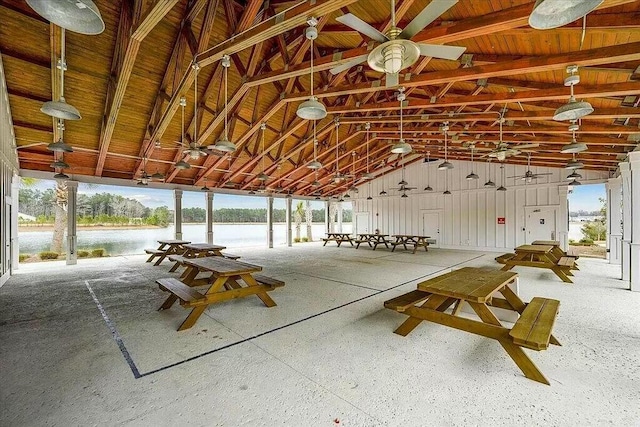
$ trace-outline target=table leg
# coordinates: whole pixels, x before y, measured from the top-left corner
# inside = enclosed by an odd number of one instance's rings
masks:
[[[257,295],[267,307],[272,307],[277,305],[273,299],[265,292],[259,292],[261,293],[256,293],[256,297]],[[244,274],[246,275],[241,275],[242,280],[250,287],[253,286],[262,286],[257,283],[255,279],[249,274]]]
[[[180,262],[175,262],[175,263],[169,271],[169,272],[173,272],[177,270],[180,266]]]
[[[453,316],[457,316],[461,310],[463,300],[457,300],[454,306],[452,313]]]
[[[512,289],[507,286],[505,286],[500,292],[505,298],[509,305],[511,305],[512,309],[521,314],[527,306]],[[556,345],[561,346],[561,344],[552,334],[550,338],[550,343]]]
[[[327,240],[329,239],[325,240],[323,246],[327,246],[325,245],[327,244],[329,240]]]
[[[177,300],[178,299],[174,294],[170,294],[169,296],[163,303],[159,308],[158,311],[169,309]]]
[[[455,302],[455,300],[446,296],[433,294],[419,307],[440,311],[446,310],[449,306]],[[403,336],[407,335],[420,324],[424,320],[414,317],[410,317],[402,323],[393,333]]]
[[[498,341],[527,378],[549,385],[550,383],[537,367],[520,347],[506,340],[498,340]],[[500,322],[486,305],[478,303],[468,302],[483,322],[497,326],[502,326]]]

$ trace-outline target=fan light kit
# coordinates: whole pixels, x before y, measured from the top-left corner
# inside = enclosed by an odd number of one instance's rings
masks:
[[[356,57],[330,70],[334,75],[366,61],[373,70],[386,73],[386,87],[393,87],[398,85],[398,73],[414,64],[421,55],[443,59],[457,60],[464,51],[464,47],[428,44],[415,42],[410,39],[428,25],[435,21],[438,17],[456,4],[458,0],[446,0],[432,1],[403,29],[396,27],[396,21],[395,0],[391,0],[391,26],[385,35],[350,12],[335,19],[345,25],[356,30],[377,42],[381,43],[368,54]]]
[[[561,27],[579,19],[591,12],[601,4],[604,0],[537,0],[528,21],[530,27],[541,30]]]
[[[37,13],[44,18],[64,29],[87,35],[96,35],[102,33],[106,27],[97,6],[90,0],[27,0],[27,4]]]
[[[228,69],[231,63],[229,55],[225,55],[222,57],[221,64],[224,68],[225,92],[224,123],[224,138],[216,142],[213,148],[226,153],[232,152],[236,150],[236,145],[229,140],[228,135]]]
[[[442,163],[438,166],[438,170],[442,170],[447,171],[445,170],[453,169],[454,167],[452,163],[448,162],[447,157],[448,157],[447,138],[447,133],[449,129],[448,122],[446,122],[442,125],[441,130],[443,131],[444,135],[445,158],[443,163]]]
[[[400,123],[399,127],[400,133],[400,138],[399,142],[392,147],[391,152],[397,154],[406,154],[411,152],[412,148],[410,144],[406,143],[403,137],[403,103],[407,97],[404,93],[405,87],[400,87],[398,93],[397,98],[400,104]]]
[[[52,117],[53,117],[65,120],[78,120],[82,118],[78,110],[74,107],[66,102],[64,96],[64,73],[67,68],[65,50],[65,31],[63,27],[61,31],[61,56],[57,64],[57,68],[60,69],[60,97],[58,101],[49,101],[43,104],[40,111]]]
[[[578,65],[572,65],[567,67],[567,71],[570,75],[565,79],[564,84],[566,86],[570,86],[571,93],[568,103],[558,108],[554,114],[553,119],[557,121],[571,120],[574,121],[593,113],[594,110],[590,103],[583,101],[577,101],[574,95],[574,85],[578,84],[580,81],[579,75],[576,74],[578,69]]]
[[[305,31],[305,35],[308,40],[310,40],[310,87],[311,95],[309,99],[300,104],[296,112],[297,116],[306,120],[319,120],[325,118],[327,115],[326,107],[314,96],[313,61],[314,57],[313,41],[318,37],[318,31],[316,27],[318,22],[316,18],[312,17],[307,20],[309,26]]]

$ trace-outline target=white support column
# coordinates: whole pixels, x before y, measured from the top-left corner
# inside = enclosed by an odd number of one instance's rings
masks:
[[[66,265],[73,265],[77,264],[77,217],[76,209],[77,203],[77,194],[78,182],[74,181],[67,181],[66,185],[67,187],[67,242]]]
[[[337,221],[337,225],[338,231],[337,229],[338,234],[343,232],[343,207],[341,202],[337,202],[337,217],[338,215]]]
[[[631,228],[630,257],[630,290],[640,293],[640,151],[635,151],[628,154],[631,176],[631,201],[630,205],[631,213]]]
[[[174,189],[174,222],[175,232],[174,230],[175,239],[180,240],[182,239],[182,199],[183,191],[178,189]]]
[[[267,200],[267,242],[269,248],[273,248],[273,197],[269,196],[266,200]]]
[[[213,244],[214,229],[213,228],[213,211],[214,193],[208,190],[205,194],[206,200],[206,223],[207,231],[206,240],[208,244]]]
[[[607,192],[607,245],[609,264],[621,265],[622,237],[621,216],[622,212],[621,208],[622,202],[622,184],[620,177],[610,178],[606,184]]]
[[[568,185],[561,185],[558,187],[559,191],[559,210],[558,214],[559,218],[559,224],[557,225],[558,233],[558,241],[560,242],[560,246],[565,252],[568,248],[569,217],[568,198]]]
[[[292,215],[292,198],[288,197],[284,200],[286,200],[286,238],[287,244],[290,248],[292,245],[292,223],[291,219]]]
[[[622,272],[622,280],[628,282],[630,281],[630,249],[632,224],[631,209],[631,179],[630,166],[628,162],[623,162],[618,165],[621,173],[622,189],[622,205],[623,203],[622,216],[623,230],[621,258]]]
[[[18,269],[19,263],[19,251],[18,228],[19,197],[20,182],[20,178],[18,175],[14,175],[12,179],[11,192],[11,198],[12,202],[11,207],[11,221],[10,228],[11,226],[10,239],[11,255],[10,274],[13,274],[13,271]]]
[[[325,221],[325,232],[327,233],[331,232],[330,225],[330,201],[327,200],[325,203],[325,217],[324,215]]]

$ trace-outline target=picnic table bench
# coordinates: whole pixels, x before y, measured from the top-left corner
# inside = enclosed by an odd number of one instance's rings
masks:
[[[233,259],[237,259],[241,256],[226,254],[221,251],[227,248],[224,246],[206,243],[193,243],[183,245],[184,251],[182,254],[176,254],[168,256],[169,260],[175,263],[169,271],[172,272],[185,265],[184,262],[185,259],[197,258],[211,256],[221,256]]]
[[[520,266],[550,269],[563,281],[567,283],[573,283],[569,276],[573,276],[571,270],[575,270],[575,258],[564,256],[558,257],[554,251],[554,246],[536,245],[522,245],[514,249],[515,254],[505,254],[496,258],[496,261],[503,263],[502,271],[508,271],[516,266]]]
[[[401,245],[407,250],[407,245],[413,246],[413,254],[415,254],[418,247],[424,247],[425,251],[428,251],[428,248],[430,236],[408,235],[392,235],[396,240],[389,243],[393,246],[392,251],[394,253],[396,246]]]
[[[538,351],[546,350],[550,344],[560,345],[559,341],[551,334],[559,308],[559,301],[540,297],[533,298],[530,303],[524,303],[509,286],[517,277],[516,273],[465,267],[420,283],[418,289],[384,302],[385,307],[409,316],[394,332],[405,337],[423,321],[428,321],[497,340],[527,378],[549,385],[550,383],[522,349],[522,347]],[[492,310],[493,307],[516,311],[520,316],[511,329],[503,326]],[[469,304],[480,321],[458,316],[462,302]],[[451,308],[451,313],[446,313]]]
[[[158,266],[164,259],[170,255],[174,255],[183,253],[184,249],[183,245],[191,243],[190,241],[180,240],[158,240],[159,246],[157,249],[145,249],[145,252],[151,256],[145,262],[150,262],[157,257],[158,259],[154,264],[154,266]]]
[[[159,311],[169,309],[178,300],[184,308],[190,308],[191,312],[179,327],[178,331],[189,329],[194,325],[207,307],[213,303],[225,301],[232,299],[255,295],[269,308],[277,305],[267,293],[285,285],[283,281],[254,273],[261,272],[262,267],[218,256],[213,257],[193,258],[185,259],[185,263],[188,267],[186,273],[181,279],[169,278],[161,278],[156,281],[161,290],[169,292],[169,296],[160,307]],[[195,279],[199,272],[211,273],[205,281]],[[195,286],[208,285],[208,289],[203,292],[194,289]]]
[[[365,243],[374,250],[376,249],[379,244],[384,244],[388,249],[389,240],[387,240],[388,234],[379,234],[363,233],[359,233],[358,237],[355,241],[357,250],[359,248],[360,244]]]
[[[349,242],[353,247],[353,240],[350,235],[349,233],[327,233],[327,237],[320,239],[324,241],[324,242],[323,246],[327,246],[325,245],[330,241],[336,241],[338,248],[344,242]]]

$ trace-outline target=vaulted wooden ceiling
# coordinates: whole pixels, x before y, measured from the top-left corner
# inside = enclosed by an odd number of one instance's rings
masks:
[[[164,173],[168,183],[229,188],[253,190],[262,183],[256,178],[262,171],[271,176],[267,187],[307,196],[318,189],[310,184],[317,177],[325,196],[345,189],[329,184],[336,171],[336,143],[339,171],[363,173],[367,166],[366,122],[370,122],[369,166],[374,174],[385,173],[400,163],[389,147],[399,139],[397,90],[385,88],[384,75],[362,64],[333,76],[328,70],[348,58],[368,53],[373,42],[334,19],[350,11],[382,31],[390,26],[389,0],[317,0],[313,1],[251,0],[96,0],[107,29],[97,37],[66,32],[65,100],[80,110],[83,120],[65,122],[64,141],[75,148],[63,158],[71,167],[66,174],[136,179],[143,171]],[[536,142],[541,145],[531,155],[531,165],[562,167],[572,155],[560,153],[560,147],[572,141],[567,122],[552,121],[553,111],[568,101],[570,89],[563,86],[567,65],[578,64],[581,83],[575,87],[577,98],[589,101],[596,111],[582,120],[576,138],[590,147],[578,156],[588,169],[612,171],[625,153],[637,148],[640,132],[640,1],[607,0],[586,18],[554,30],[533,30],[527,24],[533,0],[461,0],[412,40],[467,47],[459,62],[423,57],[399,78],[407,93],[404,135],[415,149],[404,161],[419,161],[428,150],[432,158],[443,156],[444,137],[438,126],[448,120],[450,128],[450,159],[469,159],[468,143],[475,143],[479,155],[488,153],[499,140],[498,113],[506,110],[503,140],[513,145]],[[60,29],[42,19],[22,0],[0,0],[0,43],[21,169],[49,170],[55,155],[45,147],[60,135],[52,119],[39,111],[43,102],[59,97]],[[318,158],[325,166],[316,174],[305,166],[313,159],[312,123],[296,117],[296,107],[310,95],[310,46],[304,35],[307,17],[318,17],[319,36],[315,43],[315,94],[328,106],[328,117],[317,122]],[[195,141],[205,146],[213,144],[224,134],[224,83],[221,59],[224,54],[232,55],[228,78],[228,136],[239,148],[229,155],[216,151],[195,160],[184,155],[181,140],[180,97],[186,96],[185,125],[187,142]],[[430,0],[397,0],[399,27],[405,26]],[[175,161],[188,160],[192,169],[175,169]],[[196,89],[192,65],[195,57],[200,67]],[[509,157],[506,162],[526,164],[526,156]],[[194,119],[194,99],[197,94],[199,116]],[[341,121],[336,137],[335,116]]]

